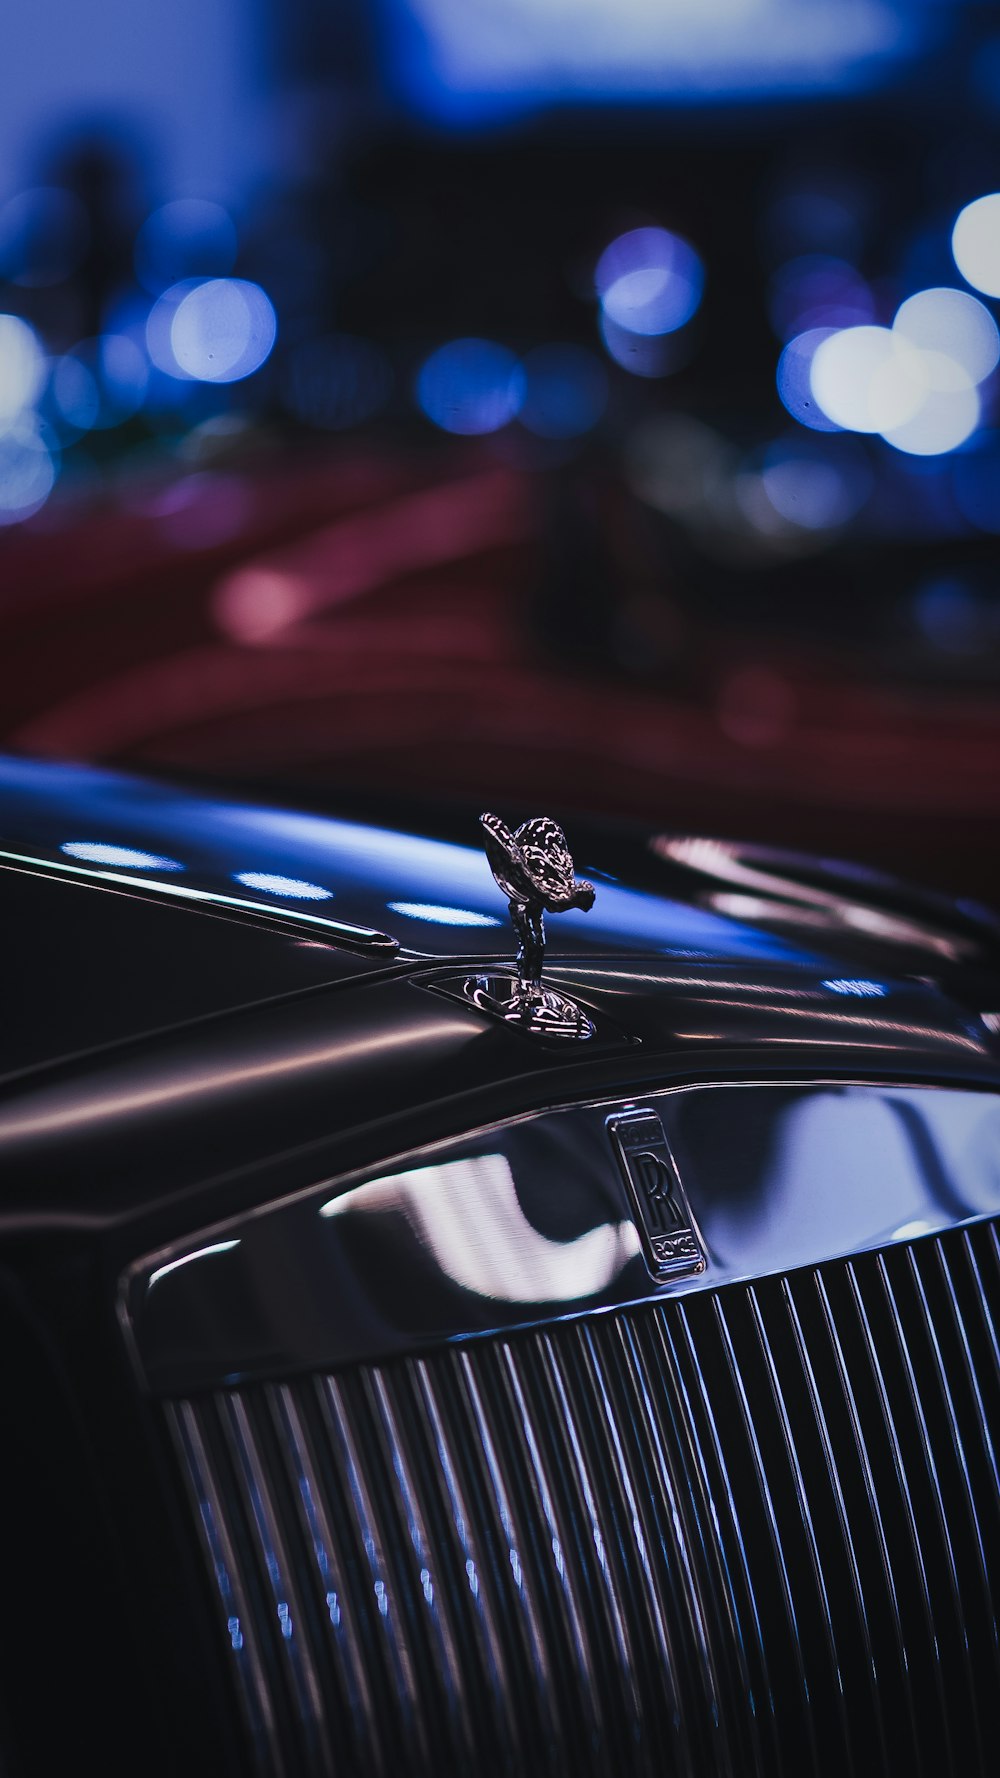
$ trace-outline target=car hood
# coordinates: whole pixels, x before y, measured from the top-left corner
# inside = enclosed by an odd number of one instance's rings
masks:
[[[94,769],[7,759],[0,763],[0,848],[9,863],[31,860],[63,875],[217,911],[249,910],[298,930],[311,929],[317,941],[365,955],[373,967],[394,950],[404,958],[498,955],[512,949],[506,905],[478,844],[479,826],[471,816],[469,846],[347,820],[213,797]],[[607,860],[593,858],[594,874],[603,879],[592,912],[572,911],[553,920],[549,934],[552,953],[575,956],[637,951],[730,959],[740,957],[797,960],[807,948],[698,906],[695,901],[616,881],[600,868]]]
[[[509,958],[514,947],[505,904],[479,846],[205,794],[91,768],[9,759],[0,761],[0,888],[8,942],[8,1004],[22,1009],[0,1040],[0,1072],[8,1074],[284,995],[416,970],[441,960]],[[569,963],[634,955],[677,959],[690,965],[736,963],[747,977],[776,968],[824,974],[850,988],[860,963],[886,974],[975,963],[984,953],[984,930],[973,918],[893,905],[883,884],[841,878],[821,862],[750,854],[748,848],[586,830],[578,867],[598,885],[595,908],[554,917],[549,924],[550,957]],[[478,823],[470,813],[470,842],[478,842]]]

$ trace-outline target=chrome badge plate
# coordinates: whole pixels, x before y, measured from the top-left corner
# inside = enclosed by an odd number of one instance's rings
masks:
[[[704,1273],[707,1263],[658,1114],[645,1108],[608,1119],[608,1129],[618,1156],[632,1205],[646,1263],[653,1276],[661,1281]]]

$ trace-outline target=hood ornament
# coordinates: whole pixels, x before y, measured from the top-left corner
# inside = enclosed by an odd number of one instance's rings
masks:
[[[594,1036],[594,1024],[574,1002],[541,983],[545,946],[544,915],[578,909],[589,912],[596,896],[592,884],[577,880],[572,859],[560,826],[547,816],[528,819],[513,833],[495,814],[481,815],[486,856],[498,885],[508,899],[510,915],[518,940],[516,974],[479,976],[469,981],[469,996],[478,1005],[539,1035],[583,1039]]]

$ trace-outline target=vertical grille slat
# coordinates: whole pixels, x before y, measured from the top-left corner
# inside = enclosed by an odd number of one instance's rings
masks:
[[[751,1406],[744,1370],[737,1355],[729,1318],[720,1299],[713,1299],[714,1330],[732,1393],[741,1437],[730,1458],[729,1472],[741,1481],[741,1495],[751,1474],[756,1485],[741,1499],[741,1521],[746,1532],[756,1516],[761,1515],[764,1534],[756,1545],[754,1588],[762,1618],[770,1624],[769,1645],[784,1650],[782,1665],[787,1686],[783,1711],[783,1745],[791,1741],[797,1752],[790,1762],[812,1772],[818,1768],[818,1749],[813,1709],[799,1620],[792,1585],[791,1568],[785,1545],[788,1534],[798,1534],[802,1528],[794,1518],[782,1528],[758,1431],[756,1404]],[[698,1350],[699,1361],[706,1361],[705,1340]],[[740,1306],[748,1323],[750,1314],[745,1299]]]
[[[910,1625],[905,1632],[886,1517],[897,1512],[892,1495],[883,1505],[856,1391],[825,1279],[817,1273],[811,1279],[825,1332],[824,1343],[832,1366],[832,1387],[842,1403],[848,1434],[838,1452],[831,1444],[828,1461],[836,1472],[838,1492],[842,1497],[856,1468],[858,1487],[853,1513],[844,1512],[843,1531],[856,1584],[865,1602],[862,1607],[867,1626],[866,1647],[876,1678],[876,1707],[880,1747],[886,1747],[886,1719],[905,1724],[908,1734],[907,1769],[923,1773],[923,1740],[915,1709],[913,1664],[908,1651]],[[869,1627],[877,1614],[885,1628],[880,1636]],[[861,1553],[868,1547],[868,1564],[862,1578]]]
[[[770,1761],[758,1754],[758,1769],[780,1773],[786,1765],[779,1726],[778,1683],[770,1671],[769,1638],[765,1633],[747,1540],[737,1503],[735,1481],[731,1475],[720,1433],[719,1418],[685,1318],[679,1317],[676,1332],[683,1345],[676,1345],[668,1321],[664,1318],[661,1331],[675,1358],[697,1463],[706,1479],[707,1496],[736,1628],[736,1650],[746,1677],[745,1701],[752,1731],[756,1731],[765,1700],[770,1734]],[[744,1627],[752,1622],[752,1636]],[[705,1424],[699,1432],[698,1416]],[[690,1381],[683,1380],[686,1368]]]
[[[564,1778],[809,1778],[992,1773],[1000,1732],[1000,1240],[986,1223],[782,1277],[669,1299],[331,1375],[244,1386],[167,1407],[247,1730],[248,1762],[261,1778],[428,1778]]]
[[[901,1292],[907,1277],[894,1264],[895,1285],[884,1256],[878,1255],[872,1276],[873,1291],[880,1287],[889,1313],[889,1321],[897,1346],[897,1357],[904,1383],[900,1412],[911,1418],[915,1450],[919,1451],[920,1462],[910,1462],[916,1500],[923,1470],[921,1530],[925,1551],[932,1550],[937,1558],[935,1566],[941,1577],[936,1590],[938,1638],[943,1660],[954,1666],[957,1675],[948,1686],[949,1697],[959,1698],[961,1682],[965,1682],[965,1715],[975,1747],[975,1761],[982,1764],[983,1748],[980,1732],[977,1692],[968,1667],[968,1620],[963,1607],[963,1588],[959,1577],[954,1528],[962,1509],[957,1505],[950,1515],[945,1505],[939,1470],[940,1440],[932,1439],[924,1403],[933,1388],[921,1391],[914,1368],[910,1342],[920,1330],[914,1326],[920,1306],[907,1303]]]
[[[855,1551],[854,1538],[844,1487],[838,1473],[838,1460],[817,1374],[810,1352],[800,1311],[788,1279],[781,1282],[782,1299],[794,1343],[795,1356],[805,1383],[824,1473],[830,1491],[829,1512],[824,1515],[831,1537],[829,1568],[835,1574],[840,1564],[849,1579],[851,1610],[843,1614],[840,1638],[833,1637],[835,1646],[850,1647],[847,1626],[856,1627],[863,1653],[863,1664],[868,1680],[870,1732],[883,1769],[888,1765],[888,1752],[879,1700],[879,1675],[865,1583]],[[827,1605],[827,1620],[834,1637],[830,1612]],[[853,1764],[850,1740],[848,1739],[848,1760]]]

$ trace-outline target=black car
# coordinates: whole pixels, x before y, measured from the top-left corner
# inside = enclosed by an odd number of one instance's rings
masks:
[[[69,1771],[234,1775],[734,1774],[994,1773],[1000,1725],[1000,1250],[1000,927],[990,915],[846,866],[668,834],[586,834],[579,885],[554,822],[492,826],[494,879],[470,815],[467,845],[59,766],[9,759],[0,770],[5,968],[0,1304],[5,1332],[0,1770],[14,1778]]]

